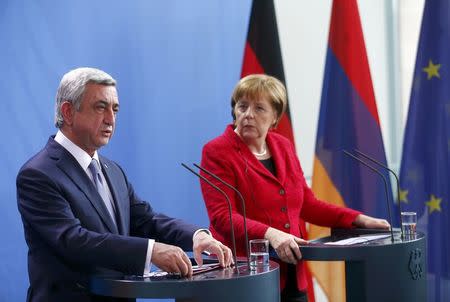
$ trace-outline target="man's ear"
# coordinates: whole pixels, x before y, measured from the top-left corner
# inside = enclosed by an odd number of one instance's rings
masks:
[[[65,101],[61,106],[61,112],[64,120],[64,124],[69,125],[71,125],[73,121],[74,109],[74,107],[72,103]]]

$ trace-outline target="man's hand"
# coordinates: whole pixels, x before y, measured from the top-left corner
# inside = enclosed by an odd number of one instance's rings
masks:
[[[390,224],[384,219],[380,219],[372,217],[363,214],[359,214],[361,215],[358,215],[353,223],[355,226],[363,228],[385,229],[389,229],[390,228]]]
[[[220,242],[204,231],[200,231],[194,236],[193,241],[193,248],[194,258],[199,266],[203,265],[203,260],[201,254],[204,251],[217,255],[219,262],[222,267],[228,267],[233,264],[233,259],[231,250]]]
[[[270,245],[274,248],[278,256],[282,261],[293,264],[297,264],[297,263],[302,257],[299,247],[299,244],[304,245],[308,244],[308,242],[302,239],[295,236],[276,229],[269,227],[265,234],[264,238],[269,240]]]
[[[162,270],[168,272],[174,273],[178,273],[184,277],[188,277],[192,276],[193,271],[190,259],[188,257],[182,249],[178,247],[172,245],[168,245],[163,243],[155,242],[153,248],[151,261],[158,267]]]

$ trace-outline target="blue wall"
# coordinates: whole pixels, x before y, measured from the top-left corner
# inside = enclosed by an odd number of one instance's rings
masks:
[[[197,180],[180,166],[181,162],[200,162],[202,144],[221,133],[231,119],[229,106],[230,92],[239,78],[250,8],[250,0],[154,1],[48,1],[2,0],[0,5],[0,124],[4,138],[0,148],[2,167],[0,171],[0,184],[2,200],[0,204],[0,284],[0,301],[24,301],[28,284],[26,261],[27,248],[23,236],[23,230],[16,203],[15,178],[20,166],[46,143],[48,137],[56,132],[53,124],[54,98],[60,78],[70,69],[81,66],[91,66],[105,70],[118,80],[119,99],[121,104],[116,133],[111,143],[100,152],[118,161],[125,169],[139,194],[150,201],[157,210],[205,226],[208,222]]]

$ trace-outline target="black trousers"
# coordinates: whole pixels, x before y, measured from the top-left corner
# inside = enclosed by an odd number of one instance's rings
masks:
[[[298,290],[297,285],[296,270],[296,266],[294,265],[289,264],[288,267],[287,277],[286,284],[285,288],[282,290],[281,295],[281,302],[307,302],[308,300],[306,292],[300,291]]]

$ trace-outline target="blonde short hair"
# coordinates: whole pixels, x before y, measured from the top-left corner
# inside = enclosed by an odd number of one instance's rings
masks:
[[[243,98],[254,100],[260,98],[267,98],[276,112],[277,118],[274,127],[276,127],[285,111],[287,106],[287,95],[285,87],[282,82],[274,77],[264,74],[253,74],[245,77],[240,80],[234,89],[231,100],[232,113],[233,121],[235,121],[236,117],[234,112],[237,102]]]

